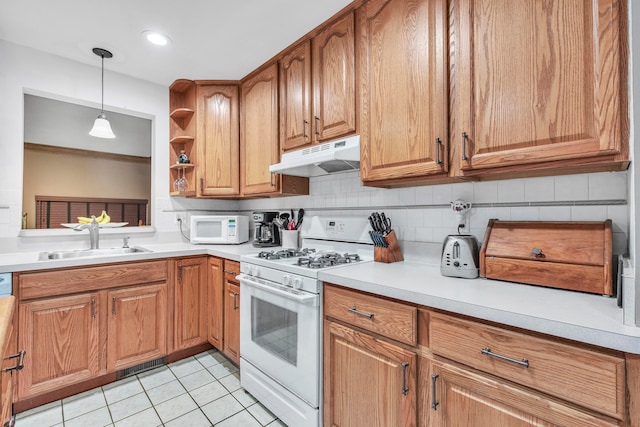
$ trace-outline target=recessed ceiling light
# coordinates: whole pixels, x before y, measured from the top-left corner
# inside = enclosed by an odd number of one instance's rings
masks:
[[[147,40],[152,43],[156,45],[163,46],[168,45],[171,41],[169,37],[163,34],[153,31],[151,31],[147,30],[142,33]]]

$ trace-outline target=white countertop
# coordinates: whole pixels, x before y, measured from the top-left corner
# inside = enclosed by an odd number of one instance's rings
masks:
[[[86,257],[41,261],[37,260],[40,252],[32,252],[0,253],[0,272],[11,272],[28,271],[89,265],[158,259],[163,258],[199,255],[211,255],[236,261],[240,261],[240,256],[248,254],[255,254],[262,249],[253,247],[251,243],[246,243],[238,245],[194,245],[187,243],[164,243],[162,244],[153,244],[131,245],[133,247],[139,246],[152,252],[145,252],[94,257]]]
[[[569,291],[483,279],[467,279],[444,277],[440,274],[439,266],[408,261],[389,264],[370,262],[350,265],[319,272],[319,278],[324,281],[367,292],[439,309],[617,350],[640,354],[640,327],[623,325],[623,311],[617,306],[614,298]],[[237,245],[192,245],[188,243],[141,244],[140,246],[153,252],[56,260],[38,261],[39,252],[0,253],[0,272],[15,272],[154,259],[198,255],[209,255],[239,261],[241,256],[255,254],[261,250],[248,243]]]
[[[616,299],[592,294],[484,279],[468,279],[445,277],[440,274],[439,266],[406,261],[389,264],[372,262],[331,269],[320,273],[319,278],[327,282],[404,301],[522,328],[595,345],[633,353],[640,353],[640,327],[623,325],[623,310],[617,306]]]

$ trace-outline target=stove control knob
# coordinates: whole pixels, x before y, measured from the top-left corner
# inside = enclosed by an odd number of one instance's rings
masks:
[[[300,278],[295,278],[293,281],[293,288],[296,289],[301,289],[302,287],[302,279]]]
[[[290,287],[292,286],[291,281],[291,276],[287,275],[284,275],[282,279],[283,281],[283,285],[286,286]]]

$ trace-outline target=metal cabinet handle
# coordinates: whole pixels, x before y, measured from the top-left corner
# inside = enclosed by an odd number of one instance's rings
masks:
[[[315,135],[319,135],[320,134],[318,129],[318,125],[320,118],[316,116],[314,116],[314,125],[315,129],[314,131]]]
[[[227,270],[226,269],[222,271],[225,273],[237,275],[237,273],[235,271]]]
[[[178,264],[178,281],[181,282],[182,280],[182,264]]]
[[[306,130],[306,126],[308,125],[308,121],[303,119],[303,138],[305,139],[309,138],[308,137]]]
[[[432,389],[431,387],[432,401],[431,408],[434,412],[437,408],[440,402],[436,399],[436,382],[439,377],[439,374],[432,374],[431,379],[432,385],[431,383]]]
[[[200,178],[200,184],[201,192],[205,191],[204,190],[204,178]]]
[[[355,305],[352,307],[347,309],[348,312],[364,317],[371,319],[375,316],[374,315],[373,313],[360,312],[362,311],[357,310]]]
[[[270,175],[270,184],[271,186],[275,186],[274,181],[274,177],[275,173],[273,172],[271,172]]]
[[[529,363],[527,359],[525,357],[521,360],[514,359],[512,358],[495,353],[491,352],[490,348],[486,347],[481,350],[481,354],[485,355],[516,364],[524,367],[527,368],[529,367]]]
[[[402,396],[406,396],[409,390],[407,386],[406,372],[409,365],[409,363],[407,362],[403,362],[402,365]]]
[[[116,297],[113,297],[112,300],[112,314],[115,315],[116,315]]]
[[[468,160],[468,158],[466,154],[466,143],[468,138],[468,134],[465,132],[463,132],[462,135],[462,160]]]
[[[8,367],[3,369],[3,372],[9,372],[15,370],[19,371],[23,369],[24,367],[24,358],[26,354],[26,350],[23,350],[18,353],[7,357],[6,356],[6,360],[15,358],[19,358],[17,365],[12,367]]]
[[[441,154],[441,150],[442,142],[440,138],[436,138],[436,159],[435,163],[438,164],[442,164]]]
[[[542,249],[535,247],[537,248],[532,248],[531,253],[534,257],[539,258],[543,258],[545,257],[542,251]]]
[[[236,310],[238,309],[237,302],[237,298],[239,295],[238,293],[234,293],[233,296],[233,309]]]
[[[95,298],[92,298],[91,301],[91,318],[95,318]]]

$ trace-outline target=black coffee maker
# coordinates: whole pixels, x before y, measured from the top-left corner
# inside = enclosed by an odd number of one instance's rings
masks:
[[[253,212],[252,217],[254,224],[254,236],[253,247],[269,247],[280,246],[280,229],[274,221],[279,216],[279,212]]]

